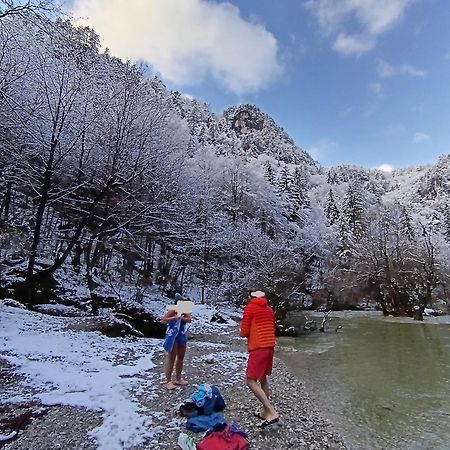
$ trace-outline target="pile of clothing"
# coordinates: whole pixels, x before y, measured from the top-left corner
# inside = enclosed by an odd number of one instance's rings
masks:
[[[185,433],[181,433],[178,440],[178,445],[184,450],[247,450],[251,446],[248,437],[242,429],[235,422],[228,426],[222,412],[225,409],[226,405],[218,387],[213,385],[205,384],[200,384],[194,393],[180,407],[180,414],[187,418],[186,426],[188,430],[195,432],[207,431],[200,441],[195,444],[192,438]]]
[[[226,405],[218,387],[210,384],[200,384],[196,390],[189,399],[184,402],[180,407],[180,413],[187,418],[186,425],[187,429],[195,432],[206,431],[212,428],[216,425],[224,424],[225,420],[222,411],[225,409]]]

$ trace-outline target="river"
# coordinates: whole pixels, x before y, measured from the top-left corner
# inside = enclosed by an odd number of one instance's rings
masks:
[[[324,415],[331,420],[352,450],[404,449],[413,450],[450,450],[450,316],[427,317],[423,323],[407,318],[383,318],[381,313],[365,312],[333,313],[325,333],[315,332],[305,337],[278,339],[279,355],[306,384]],[[320,324],[321,315],[315,320]],[[338,325],[343,327],[335,332]]]

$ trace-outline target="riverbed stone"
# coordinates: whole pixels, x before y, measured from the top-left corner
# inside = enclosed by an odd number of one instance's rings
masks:
[[[163,386],[163,370],[164,352],[158,353],[154,362],[159,369],[161,382],[157,387],[158,395],[151,398],[141,397],[135,393],[138,400],[150,410],[164,412],[154,419],[154,429],[158,431],[155,437],[144,443],[125,450],[173,450],[177,448],[177,439],[180,432],[186,432],[185,419],[179,415],[179,407],[193,391],[194,385],[206,382],[218,385],[227,405],[224,414],[228,422],[237,422],[248,435],[252,444],[252,450],[298,450],[305,449],[318,450],[322,449],[343,450],[346,446],[342,438],[335,433],[328,422],[324,420],[305,388],[289,371],[283,361],[277,358],[272,375],[269,380],[273,403],[280,415],[282,426],[262,431],[258,426],[262,422],[253,416],[260,406],[245,384],[246,347],[243,340],[235,339],[238,332],[237,328],[232,328],[229,335],[199,335],[189,342],[185,362],[185,374],[190,382],[190,386],[180,387],[169,393]],[[64,407],[52,407],[44,418],[22,430],[15,441],[4,446],[5,450],[21,450],[68,449],[93,450],[97,447],[88,436],[88,432],[101,424],[101,414],[80,408]],[[13,376],[14,368],[5,364],[0,368],[11,373],[8,383],[19,383],[20,379]],[[204,342],[226,345],[213,350],[205,352]],[[205,353],[216,361],[214,365],[203,364]],[[189,433],[197,442],[203,434]],[[227,360],[227,355],[233,358],[233,362]],[[126,358],[134,358],[130,353]]]

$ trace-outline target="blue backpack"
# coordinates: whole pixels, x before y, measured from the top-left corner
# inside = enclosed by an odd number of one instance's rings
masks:
[[[201,388],[205,385],[200,385],[198,390],[193,393],[191,399],[188,400],[180,406],[180,413],[189,419],[189,418],[204,415],[208,416],[216,412],[222,411],[227,407],[218,387],[214,385],[211,386],[211,397],[207,396],[204,396],[199,404],[195,403],[198,397],[196,394],[200,392],[204,393]]]
[[[212,398],[205,398],[205,401],[203,407],[199,409],[199,414],[209,415],[215,412],[222,411],[226,408],[226,405],[218,387],[214,385],[211,386],[212,392]]]

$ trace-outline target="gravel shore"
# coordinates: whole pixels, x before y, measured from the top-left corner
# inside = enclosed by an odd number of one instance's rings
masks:
[[[290,448],[295,450],[346,449],[344,442],[333,430],[332,425],[320,415],[301,382],[294,377],[280,359],[276,358],[273,373],[270,379],[273,403],[280,415],[281,425],[278,429],[262,430],[258,428],[259,421],[252,415],[259,407],[258,403],[245,385],[243,380],[246,362],[245,341],[237,337],[237,329],[231,329],[229,333],[221,335],[211,334],[195,334],[189,342],[185,363],[185,371],[191,385],[168,392],[163,386],[163,373],[164,353],[160,351],[154,361],[160,374],[160,383],[157,387],[157,398],[147,398],[141,393],[134,393],[138,402],[151,411],[158,411],[152,417],[155,434],[153,440],[126,450],[148,450],[177,449],[177,440],[180,432],[186,432],[198,441],[203,435],[186,431],[185,420],[178,412],[180,404],[191,395],[195,384],[210,383],[219,386],[227,406],[224,412],[227,422],[236,421],[249,436],[253,450],[282,450]],[[4,450],[26,450],[67,449],[94,450],[96,446],[87,433],[101,423],[101,413],[78,408],[55,406],[40,409],[38,404],[18,405],[0,404],[0,424],[5,419],[28,412],[32,413],[32,421],[18,432],[16,439],[3,445]],[[0,360],[0,388],[14,392],[14,384],[19,382],[12,368]]]

